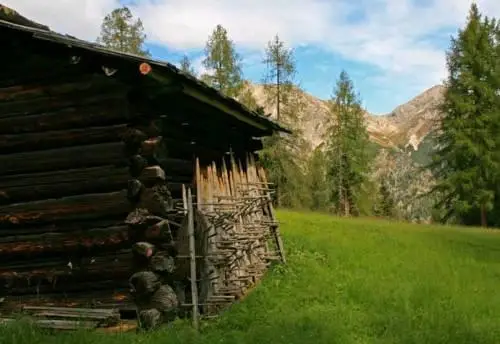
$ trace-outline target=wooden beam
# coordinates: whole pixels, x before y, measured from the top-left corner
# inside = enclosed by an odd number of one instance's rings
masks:
[[[41,201],[15,204],[4,206],[0,208],[0,227],[44,223],[48,223],[62,220],[71,221],[96,219],[116,215],[123,215],[125,217],[131,210],[131,206],[127,199],[127,190],[118,192],[98,194],[88,194],[57,199],[52,199]]]
[[[34,172],[39,172],[75,168],[92,167],[102,165],[127,165],[127,160],[124,151],[125,143],[119,142],[108,143],[80,146],[65,148],[4,155],[0,155],[0,175]]]
[[[127,104],[124,100],[119,99],[110,101],[104,106],[101,104],[96,104],[83,107],[72,107],[46,113],[24,116],[0,118],[0,134],[15,134],[35,132],[73,129],[78,128],[83,128],[91,126],[100,126],[116,124],[122,124],[129,119]]]
[[[129,229],[127,225],[116,226],[77,231],[57,233],[47,233],[24,235],[20,235],[5,237],[0,237],[0,255],[28,255],[30,256],[46,252],[58,253],[70,251],[73,254],[79,252],[93,250],[97,248],[102,252],[117,249],[117,247],[125,248],[129,245],[128,238],[128,233]]]
[[[116,167],[108,164],[108,166],[68,170],[30,174],[6,176],[0,179],[0,204],[7,204],[77,195],[87,193],[99,193],[110,192],[125,189],[130,178],[129,171],[127,167]],[[182,183],[190,182],[191,178],[173,175],[165,176],[164,177],[171,192],[176,194],[180,193]],[[146,168],[138,179],[147,187],[151,187],[158,182],[158,177],[154,170]]]
[[[127,129],[127,124],[116,125],[100,127],[88,127],[80,129],[74,129],[31,133],[10,135],[0,135],[0,153],[11,153],[23,151],[40,150],[50,149],[58,147],[64,147],[111,142],[120,140],[121,136]]]
[[[39,95],[26,99],[6,101],[0,102],[0,118],[23,116],[40,113],[59,110],[70,107],[84,107],[93,104],[100,103],[106,106],[104,102],[116,100],[126,101],[126,93],[122,90],[117,91],[109,90],[90,89],[66,95]]]

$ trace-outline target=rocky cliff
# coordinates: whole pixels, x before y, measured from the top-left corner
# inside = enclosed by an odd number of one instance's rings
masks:
[[[365,113],[366,124],[371,140],[383,147],[390,148],[406,148],[410,146],[413,150],[417,151],[424,138],[434,129],[439,118],[439,112],[437,107],[443,96],[444,86],[438,85],[425,91],[408,102],[395,108],[391,113],[380,116],[376,116],[369,113]],[[299,112],[298,125],[302,130],[304,139],[314,148],[323,142],[329,117],[328,102],[320,99],[300,90],[294,90],[294,97],[299,98],[302,105]],[[259,104],[264,107],[267,113],[271,113],[274,118],[276,114],[275,107],[266,103],[263,85],[250,85],[253,94]]]

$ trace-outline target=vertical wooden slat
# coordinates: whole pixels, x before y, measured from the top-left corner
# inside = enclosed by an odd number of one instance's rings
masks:
[[[192,304],[192,315],[193,325],[196,330],[200,329],[199,328],[198,305],[199,305],[198,298],[197,283],[196,264],[194,222],[192,195],[191,188],[187,188],[188,219],[189,244],[190,258],[190,276],[191,282]]]

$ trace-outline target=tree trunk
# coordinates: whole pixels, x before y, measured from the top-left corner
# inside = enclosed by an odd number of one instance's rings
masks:
[[[481,226],[483,227],[487,227],[487,214],[486,207],[483,205],[481,205],[481,210],[480,208],[481,216]]]

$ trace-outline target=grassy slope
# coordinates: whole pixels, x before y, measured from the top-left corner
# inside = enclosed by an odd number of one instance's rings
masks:
[[[186,324],[180,323],[147,337],[133,334],[117,335],[75,334],[46,337],[31,331],[11,329],[0,334],[5,343],[91,343],[95,344],[162,343],[362,343],[483,343],[500,343],[500,294],[498,290],[500,279],[500,234],[478,230],[439,228],[365,220],[340,220],[325,215],[283,212],[279,213],[288,254],[289,264],[287,268],[277,267],[263,283],[241,304],[236,305],[216,322],[205,325],[200,336],[194,334]]]

